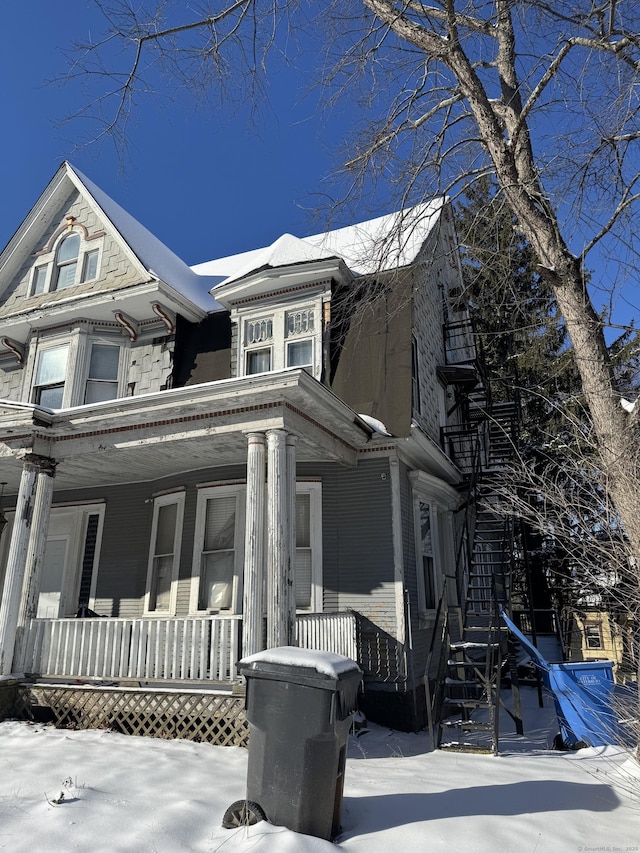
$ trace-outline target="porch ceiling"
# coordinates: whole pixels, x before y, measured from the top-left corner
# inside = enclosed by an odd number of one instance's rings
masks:
[[[206,384],[49,413],[25,407],[0,408],[0,481],[7,481],[7,495],[17,492],[22,468],[21,459],[26,451],[51,457],[57,461],[56,490],[151,480],[186,471],[246,462],[247,432],[283,428],[297,437],[296,453],[298,461],[330,461],[353,466],[359,449],[380,441],[360,418],[329,391],[302,370],[287,371]]]

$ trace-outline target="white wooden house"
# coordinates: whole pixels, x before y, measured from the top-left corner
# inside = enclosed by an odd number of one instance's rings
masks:
[[[473,347],[461,294],[458,252],[448,204],[443,200],[306,239],[283,235],[270,246],[190,268],[72,165],[63,164],[0,256],[0,481],[6,483],[2,498],[0,666],[3,675],[27,674],[38,683],[107,681],[114,685],[228,689],[236,679],[236,658],[264,647],[297,643],[354,655],[366,671],[364,703],[370,716],[406,727],[420,724],[428,653],[445,576],[452,606],[464,587],[463,476],[452,439],[463,415],[457,388],[474,385]]]

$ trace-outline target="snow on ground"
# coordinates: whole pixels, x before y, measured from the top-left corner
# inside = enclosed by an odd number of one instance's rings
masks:
[[[524,690],[528,694],[525,738],[504,734],[498,757],[432,751],[426,734],[403,734],[376,726],[350,740],[342,818],[343,830],[337,846],[264,823],[244,829],[223,830],[220,823],[227,806],[244,796],[247,751],[186,742],[129,737],[105,731],[61,731],[43,725],[6,721],[0,724],[0,850],[48,852],[76,850],[174,853],[178,851],[222,851],[226,853],[301,853],[337,850],[347,853],[381,853],[424,850],[434,853],[508,853],[587,853],[591,851],[640,851],[640,767],[622,751],[611,747],[567,753],[554,752],[546,748],[553,735],[552,708],[538,712],[532,699],[536,691]]]

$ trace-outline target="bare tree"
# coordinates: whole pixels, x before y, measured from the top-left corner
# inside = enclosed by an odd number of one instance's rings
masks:
[[[480,176],[492,174],[520,232],[533,247],[540,272],[550,284],[570,337],[593,430],[607,494],[618,515],[636,566],[640,565],[639,460],[640,403],[631,413],[622,408],[601,320],[590,295],[605,285],[594,274],[587,290],[587,266],[596,250],[608,260],[608,274],[626,275],[635,264],[633,222],[640,199],[639,121],[640,11],[632,0],[465,0],[364,0],[360,3],[335,0],[312,4],[270,0],[244,0],[203,3],[197,13],[181,4],[163,3],[152,14],[140,15],[128,0],[95,0],[106,15],[107,31],[102,39],[84,46],[75,58],[71,74],[97,74],[101,91],[91,102],[106,132],[123,132],[137,93],[151,86],[147,76],[157,68],[181,82],[201,88],[231,80],[236,87],[239,73],[248,75],[252,86],[259,80],[272,45],[282,43],[282,26],[291,32],[311,25],[333,28],[320,57],[326,88],[362,105],[369,114],[347,151],[345,167],[352,178],[351,192],[360,191],[381,177],[398,190],[398,202],[411,203],[438,192],[454,193]]]

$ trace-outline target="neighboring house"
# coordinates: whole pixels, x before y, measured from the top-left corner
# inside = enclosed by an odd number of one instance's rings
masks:
[[[637,680],[637,671],[633,651],[633,618],[627,613],[606,611],[596,606],[579,609],[567,608],[564,616],[568,659],[572,661],[586,661],[609,660],[614,662],[614,675],[617,682],[621,683]]]
[[[449,605],[460,606],[466,567],[464,463],[451,457],[467,448],[465,389],[475,386],[473,341],[462,296],[458,251],[449,205],[443,200],[302,240],[285,234],[270,246],[189,268],[93,183],[65,162],[0,256],[0,481],[6,482],[1,509],[8,522],[1,539],[0,674],[29,673],[47,680],[108,679],[112,684],[208,686],[220,689],[236,680],[235,659],[264,647],[297,643],[355,655],[365,671],[365,709],[374,718],[413,728],[423,721],[425,670],[445,575]]]

